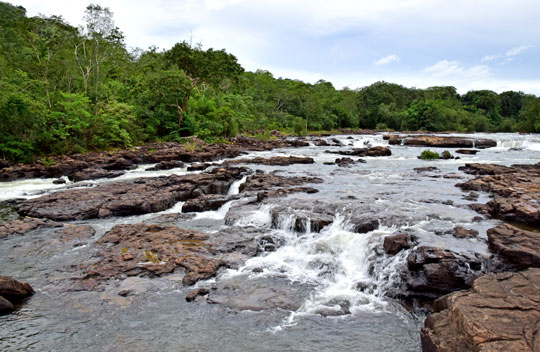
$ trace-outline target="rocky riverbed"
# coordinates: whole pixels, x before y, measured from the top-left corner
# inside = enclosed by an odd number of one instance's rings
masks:
[[[540,138],[510,134],[488,135],[405,135],[361,134],[261,140],[242,138],[225,145],[206,145],[195,139],[191,145],[157,144],[126,151],[57,158],[52,165],[11,166],[0,170],[0,190],[0,273],[31,284],[36,294],[13,305],[14,313],[0,317],[0,350],[175,350],[182,349],[228,351],[323,350],[415,351],[490,350],[504,346],[516,351],[523,346],[535,351],[536,330],[529,328],[538,311],[532,285],[539,285],[534,267],[539,267],[538,188]],[[457,159],[426,161],[417,159],[423,147],[436,151],[472,148]],[[520,338],[517,331],[501,331],[500,320],[509,318],[528,332]],[[525,309],[530,313],[522,319],[516,312]],[[521,286],[515,300],[507,296]],[[467,324],[471,330],[456,329],[457,324]]]

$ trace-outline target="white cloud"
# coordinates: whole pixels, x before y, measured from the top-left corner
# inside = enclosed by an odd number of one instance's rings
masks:
[[[512,48],[506,52],[506,56],[509,57],[518,55],[529,49],[535,47],[532,45],[520,45],[522,46]]]
[[[479,65],[467,67],[458,61],[454,61],[442,60],[431,66],[425,68],[422,72],[429,74],[433,76],[442,77],[450,77],[455,76],[473,78],[480,78],[487,77],[491,76],[489,67],[485,65]]]
[[[400,61],[400,57],[394,54],[387,56],[374,61],[374,65],[378,66],[385,65],[395,62],[399,62]]]
[[[501,57],[500,53],[495,55],[488,55],[484,56],[481,60],[483,62],[489,62]]]

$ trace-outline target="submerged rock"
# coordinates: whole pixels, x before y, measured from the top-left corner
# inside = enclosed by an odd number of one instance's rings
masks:
[[[488,274],[475,280],[471,290],[454,293],[440,298],[435,304],[436,312],[427,317],[421,334],[422,350],[428,352],[481,351],[485,352],[506,351],[528,351],[533,352],[540,351],[540,289],[540,269],[530,269],[524,272]]]

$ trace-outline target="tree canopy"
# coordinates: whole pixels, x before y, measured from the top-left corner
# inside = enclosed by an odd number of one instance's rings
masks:
[[[246,72],[231,53],[181,41],[168,50],[127,50],[121,30],[115,25],[113,13],[106,7],[90,4],[84,13],[85,25],[80,28],[73,27],[57,16],[27,17],[23,7],[0,2],[0,158],[14,162],[27,162],[46,155],[127,147],[153,141],[181,141],[183,137],[194,135],[209,140],[231,137],[239,133],[258,133],[272,129],[301,134],[307,131],[346,128],[445,131],[505,131],[540,132],[540,99],[533,95],[510,91],[499,94],[488,90],[472,91],[460,96],[454,87],[441,86],[424,89],[409,88],[388,82],[380,82],[358,89],[337,89],[329,82],[321,80],[313,84],[285,78],[277,78],[267,71]]]

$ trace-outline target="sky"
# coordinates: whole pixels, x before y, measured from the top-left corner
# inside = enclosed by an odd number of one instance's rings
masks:
[[[253,71],[260,69],[270,71],[274,76],[315,82],[321,79],[332,82],[335,87],[356,89],[378,81],[385,81],[420,88],[441,85],[453,85],[461,94],[470,90],[489,89],[498,92],[511,90],[540,95],[540,0],[272,0],[114,0],[110,1],[86,0],[3,0],[27,8],[27,16],[46,15],[60,15],[69,23],[75,26],[83,24],[84,9],[91,2],[109,8],[114,14],[115,23],[124,34],[128,47],[146,49],[153,45],[166,50],[181,41],[202,44],[203,48],[223,49],[235,55],[246,70]]]

